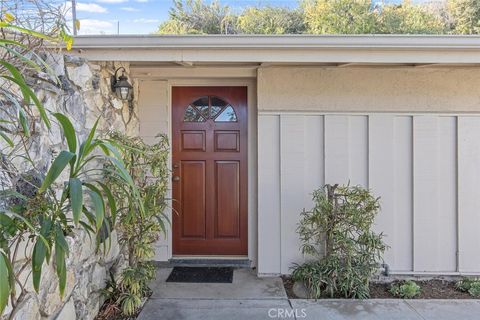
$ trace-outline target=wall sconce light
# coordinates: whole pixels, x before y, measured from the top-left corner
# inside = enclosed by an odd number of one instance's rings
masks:
[[[128,78],[124,75],[126,71],[124,67],[119,67],[115,72],[114,76],[111,77],[111,87],[112,91],[116,94],[118,98],[124,101],[130,101],[132,97],[133,92],[133,88],[131,84],[128,82]],[[117,73],[121,70],[122,70],[122,74],[117,78]]]

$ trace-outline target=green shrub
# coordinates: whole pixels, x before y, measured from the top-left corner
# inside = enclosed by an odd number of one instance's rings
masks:
[[[464,278],[460,280],[455,284],[456,289],[460,291],[469,293],[471,296],[476,297],[480,297],[480,279],[473,278]]]
[[[410,299],[414,298],[420,294],[421,290],[420,286],[413,281],[409,280],[407,280],[406,282],[393,284],[390,289],[390,294],[391,292],[394,296],[406,299]]]
[[[124,316],[133,316],[141,306],[145,297],[149,296],[150,292],[148,285],[155,276],[155,267],[150,261],[155,254],[154,244],[161,236],[166,234],[166,226],[170,223],[168,217],[163,213],[167,206],[167,197],[170,174],[168,167],[169,150],[168,139],[167,135],[158,135],[156,143],[150,145],[145,143],[140,137],[130,137],[118,132],[112,132],[110,136],[110,142],[118,148],[126,168],[139,192],[139,196],[143,205],[144,212],[140,212],[129,190],[123,187],[119,180],[112,177],[109,182],[113,194],[118,199],[118,217],[116,227],[120,234],[119,242],[124,247],[128,262],[128,266],[122,273],[114,287],[111,281],[106,291],[107,300],[120,308]]]
[[[293,280],[304,282],[310,291],[312,298],[341,296],[349,298],[369,298],[369,279],[376,273],[386,246],[382,240],[384,235],[374,233],[371,229],[374,219],[380,208],[379,199],[374,197],[370,191],[358,186],[353,187],[347,186],[327,185],[323,188],[313,192],[313,199],[315,206],[312,210],[303,212],[297,229],[302,243],[301,253],[312,256],[317,259],[300,265],[296,265],[293,272]]]

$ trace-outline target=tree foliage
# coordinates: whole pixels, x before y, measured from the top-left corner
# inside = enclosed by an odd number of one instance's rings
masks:
[[[306,32],[302,11],[298,9],[291,9],[280,7],[265,6],[267,7],[248,7],[238,16],[237,21],[236,29],[238,33],[249,34],[297,34]]]
[[[175,0],[168,20],[160,25],[158,33],[163,34],[297,34],[301,33],[314,34],[448,34],[480,34],[480,0],[444,0],[444,2],[414,2],[410,0],[404,0],[399,3],[381,3],[368,0],[301,0],[297,8],[262,6],[250,6],[240,10],[232,10],[218,1],[208,2],[204,0]]]
[[[450,13],[450,17],[452,25],[451,28],[453,33],[458,34],[480,34],[480,0],[448,0],[448,12]]]
[[[375,14],[371,9],[371,1],[367,0],[339,0],[335,1],[325,0],[317,0],[315,1],[305,1],[303,5],[305,13],[305,21],[307,25],[308,32],[314,34],[360,34],[373,33],[375,30],[376,18]]]
[[[411,4],[408,0],[401,4],[395,5],[395,4],[385,6],[378,14],[377,18],[376,33],[395,34],[440,34],[446,32],[446,24],[440,17],[431,12],[425,7]]]
[[[231,18],[229,6],[222,5],[217,0],[207,3],[200,0],[173,0],[173,5],[169,11],[169,20],[160,25],[158,31],[159,34],[215,34],[230,33],[231,25]]]

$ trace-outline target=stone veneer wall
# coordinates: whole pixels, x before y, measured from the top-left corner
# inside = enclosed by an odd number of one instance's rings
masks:
[[[104,288],[110,272],[119,273],[125,261],[118,243],[116,231],[112,232],[112,243],[109,252],[96,252],[95,244],[83,230],[75,230],[74,234],[67,238],[70,246],[70,254],[67,261],[67,282],[64,299],[59,296],[57,276],[52,267],[53,262],[44,265],[39,294],[34,291],[29,271],[21,273],[30,278],[26,281],[29,292],[18,306],[11,319],[24,320],[63,319],[71,320],[76,319],[88,320],[94,319],[104,300],[99,290]],[[54,53],[48,55],[47,60],[61,82],[61,87],[42,82],[37,93],[47,109],[53,112],[61,112],[69,116],[81,140],[85,138],[99,116],[98,134],[104,134],[112,129],[123,131],[130,135],[138,135],[138,121],[135,99],[131,108],[113,95],[110,89],[110,77],[118,66],[126,67],[128,75],[129,67],[128,63],[90,63],[81,58]],[[49,133],[43,126],[40,130],[33,130],[32,142],[29,151],[41,170],[45,170],[59,150],[66,147],[59,127],[54,124]],[[21,244],[25,248],[26,255],[18,257],[16,267],[28,258],[33,248],[32,242],[26,242]],[[138,97],[138,86],[134,83],[134,97]],[[3,319],[7,319],[12,308],[8,307]],[[44,125],[36,123],[36,127]]]

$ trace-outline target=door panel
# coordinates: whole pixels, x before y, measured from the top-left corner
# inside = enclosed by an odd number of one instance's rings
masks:
[[[182,131],[182,151],[205,151],[205,131],[195,131],[189,130],[191,131]]]
[[[215,223],[216,227],[216,238],[239,238],[240,205],[238,196],[240,187],[239,170],[239,163],[236,161],[216,161],[216,200],[217,204],[216,209],[216,219]]]
[[[173,193],[175,213],[173,217],[173,253],[187,255],[246,255],[248,246],[247,181],[247,87],[172,87],[172,127],[173,137],[172,141],[173,159]]]
[[[183,201],[181,210],[182,214],[181,218],[182,224],[182,238],[205,238],[206,234],[205,225],[206,221],[205,190],[205,161],[181,161],[181,171],[184,180],[189,182],[182,185],[181,197]]]

